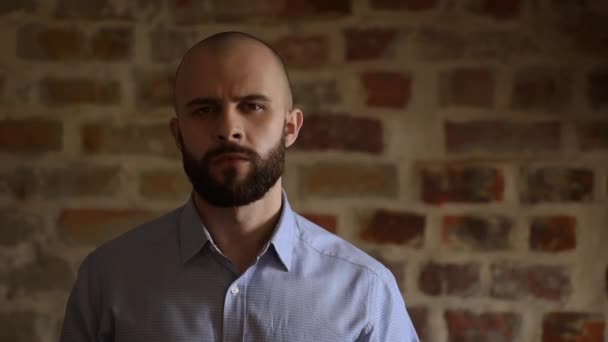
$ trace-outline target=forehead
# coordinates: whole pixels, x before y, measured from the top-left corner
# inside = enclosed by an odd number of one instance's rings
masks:
[[[244,44],[225,51],[215,51],[207,48],[203,48],[192,51],[185,57],[176,80],[176,101],[181,102],[188,101],[193,98],[203,96],[208,97],[241,96],[251,93],[260,93],[272,99],[281,96],[281,71],[275,58],[269,51],[250,44]]]

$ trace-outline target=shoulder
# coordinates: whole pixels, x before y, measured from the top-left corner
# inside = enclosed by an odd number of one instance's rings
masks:
[[[119,262],[125,258],[132,258],[136,256],[146,256],[157,251],[165,249],[167,245],[173,242],[178,243],[178,234],[177,229],[179,225],[179,214],[183,207],[179,207],[154,219],[143,223],[110,240],[105,242],[90,253],[89,258],[97,259],[97,263]]]
[[[383,281],[389,281],[393,278],[392,274],[384,265],[362,250],[351,243],[321,227],[300,215],[296,214],[296,238],[312,253],[317,254],[320,258],[331,259],[337,263],[342,267],[347,267],[364,271],[370,274],[372,278]]]

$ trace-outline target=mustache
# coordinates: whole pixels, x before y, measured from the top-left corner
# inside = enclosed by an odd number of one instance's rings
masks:
[[[210,160],[223,154],[230,153],[238,153],[243,154],[250,158],[255,160],[259,158],[258,154],[254,151],[250,149],[240,145],[232,143],[227,143],[218,146],[208,151],[203,159]]]

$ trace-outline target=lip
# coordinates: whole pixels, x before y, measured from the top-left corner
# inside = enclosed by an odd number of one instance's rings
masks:
[[[227,153],[223,154],[218,156],[219,157],[214,158],[213,163],[229,163],[242,162],[249,161],[249,157],[248,159],[244,154],[236,153]]]

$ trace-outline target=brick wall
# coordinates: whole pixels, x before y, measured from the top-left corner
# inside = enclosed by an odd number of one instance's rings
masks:
[[[0,251],[0,341],[56,341],[66,298],[81,260],[96,244],[184,202],[189,189],[167,127],[171,109],[171,77],[178,58],[195,40],[221,30],[243,30],[266,39],[280,50],[289,65],[297,100],[305,110],[305,123],[297,147],[289,152],[285,187],[295,208],[382,260],[395,273],[422,339],[430,341],[601,341],[608,338],[608,10],[604,0],[297,0],[257,1],[231,0],[147,0],[129,1],[25,0],[0,3]]]

